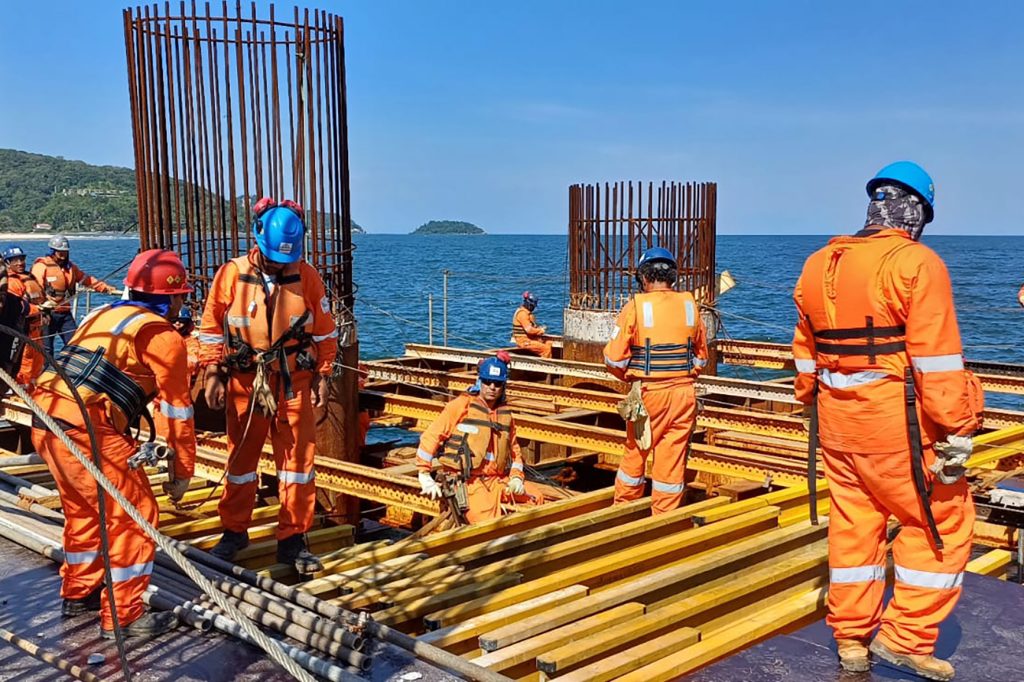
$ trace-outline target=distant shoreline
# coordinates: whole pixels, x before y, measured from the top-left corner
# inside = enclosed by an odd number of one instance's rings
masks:
[[[54,235],[61,234],[70,240],[91,239],[138,239],[138,233],[103,232],[97,233],[64,233],[56,230],[52,232],[44,234],[19,232],[0,232],[0,241],[31,241],[35,240],[44,241],[48,240]]]

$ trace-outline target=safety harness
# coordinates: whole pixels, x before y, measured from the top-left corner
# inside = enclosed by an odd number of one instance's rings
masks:
[[[690,337],[685,344],[652,344],[648,337],[643,346],[635,345],[630,346],[631,356],[627,369],[640,371],[646,375],[659,372],[689,372],[693,370],[693,341]]]
[[[876,327],[872,316],[865,316],[865,327],[840,329],[818,330],[811,328],[815,341],[816,352],[841,356],[867,356],[870,364],[875,364],[877,356],[906,352],[906,329],[904,325]],[[938,549],[943,548],[931,508],[931,490],[926,481],[921,430],[916,407],[916,386],[910,364],[904,370],[906,424],[911,455],[911,468],[912,478],[932,537]],[[816,375],[814,387],[808,438],[808,483],[811,521],[817,524],[816,461],[819,438],[817,405],[819,389],[819,381]],[[883,343],[876,343],[879,337],[896,339]],[[856,344],[834,343],[836,341],[864,341]]]
[[[510,434],[511,412],[504,404],[495,410],[497,421],[492,421],[488,409],[474,401],[468,405],[467,415],[456,428],[456,432],[445,443],[443,459],[448,465],[460,472],[465,481],[470,478],[474,469],[483,466],[487,459],[487,451],[492,433],[497,434],[494,458],[495,467],[501,473],[509,468],[510,448]]]
[[[127,418],[127,431],[144,420],[147,425],[151,440],[155,439],[156,428],[147,407],[156,394],[147,395],[133,379],[105,358],[105,349],[101,348],[91,350],[75,345],[67,345],[54,358],[54,363],[64,371],[75,388],[84,388],[94,393],[105,395]]]

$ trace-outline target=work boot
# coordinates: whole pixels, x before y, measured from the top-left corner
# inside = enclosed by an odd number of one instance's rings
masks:
[[[876,639],[870,643],[870,652],[879,658],[893,665],[909,669],[919,676],[928,679],[943,682],[953,679],[955,672],[954,667],[947,661],[937,658],[930,654],[925,655],[919,654],[906,654],[894,652]]]
[[[311,575],[324,569],[319,557],[307,550],[305,538],[302,534],[296,534],[278,542],[277,553],[277,560],[281,563],[294,565],[297,572],[302,575]]]
[[[169,631],[177,626],[178,618],[174,613],[169,611],[162,612],[148,612],[133,622],[120,628],[124,637],[154,637]],[[101,638],[106,639],[115,639],[115,631],[101,628]]]
[[[854,673],[865,672],[869,670],[870,666],[868,649],[862,641],[854,639],[837,639],[836,642],[841,667],[844,671]]]
[[[81,599],[71,599],[67,598],[63,599],[61,610],[62,617],[73,617],[78,616],[90,611],[99,611],[101,598],[103,588],[102,584],[86,597]]]
[[[247,531],[237,532],[225,530],[221,538],[215,546],[210,550],[210,554],[223,560],[231,562],[236,558],[237,553],[249,546],[249,539]]]

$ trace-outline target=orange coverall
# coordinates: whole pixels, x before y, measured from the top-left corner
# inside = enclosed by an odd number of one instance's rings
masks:
[[[43,315],[39,305],[44,299],[42,288],[31,274],[25,273],[11,273],[9,279],[8,289],[11,294],[22,298],[29,303],[28,328],[28,336],[39,344],[42,340]],[[32,347],[26,343],[23,350],[21,366],[16,379],[20,385],[31,385],[42,371],[44,364],[44,357]]]
[[[963,572],[970,555],[975,512],[965,479],[945,486],[926,469],[936,460],[933,444],[951,434],[970,435],[977,429],[981,396],[965,369],[950,280],[944,262],[931,250],[899,229],[870,228],[851,237],[838,237],[807,259],[793,296],[800,314],[792,346],[797,370],[796,397],[805,404],[812,403],[817,382],[820,441],[831,498],[829,537],[830,588],[828,621],[837,639],[868,640],[879,625],[878,639],[893,652],[924,655],[933,653],[939,625],[952,611],[960,595]],[[911,475],[904,374],[907,367],[913,370],[927,479],[932,487],[931,510],[945,549],[940,550],[934,545]],[[893,597],[883,613],[886,529],[891,516],[903,526],[893,545],[896,579]]]
[[[200,366],[220,365],[229,372],[226,396],[226,425],[229,457],[226,485],[218,509],[225,529],[240,533],[248,530],[258,486],[258,464],[269,433],[279,482],[280,509],[276,536],[279,541],[309,531],[315,515],[315,423],[311,394],[314,371],[326,380],[331,375],[337,351],[337,331],[323,282],[315,268],[303,261],[287,266],[270,289],[269,303],[261,284],[252,284],[252,273],[240,278],[242,270],[255,272],[256,248],[247,255],[227,262],[216,273],[206,303],[199,332]],[[228,347],[232,327],[248,336],[251,347],[265,351],[287,331],[287,319],[306,310],[312,314],[304,329],[309,335],[315,365],[312,370],[291,368],[293,398],[286,399],[277,362],[268,368],[270,386],[278,400],[276,416],[271,420],[250,405],[256,369],[230,368],[231,352]],[[280,322],[270,332],[258,323],[267,319],[268,305]],[[288,354],[290,366],[294,365],[296,354]],[[294,306],[294,310],[277,310],[277,306]]]
[[[76,292],[78,284],[90,288],[101,293],[108,293],[114,289],[108,284],[85,273],[74,263],[69,261],[66,267],[62,267],[50,256],[45,256],[37,259],[32,265],[31,274],[43,289],[47,298],[59,304],[53,310],[58,313],[71,311],[71,304],[65,300],[69,298]]]
[[[167,421],[167,430],[160,433],[175,451],[173,462],[175,478],[188,479],[194,474],[195,438],[183,340],[170,323],[151,313],[117,333],[117,327],[124,316],[117,312],[139,310],[133,306],[102,309],[86,319],[73,337],[71,346],[109,347],[105,357],[148,393],[156,392],[164,413],[174,416]],[[32,439],[38,453],[44,458],[56,482],[66,519],[63,536],[62,598],[83,600],[104,582],[96,482],[57,437],[37,422],[33,424]],[[142,597],[149,583],[156,545],[108,494],[105,501],[114,593],[121,625],[129,624],[146,613]],[[97,436],[101,460],[101,470],[154,527],[160,518],[157,503],[144,470],[128,468],[127,460],[137,449],[137,442],[123,431],[124,416],[103,393],[92,393],[79,388]],[[92,449],[81,412],[62,382],[51,370],[41,374],[33,398],[54,418],[83,453],[90,455]],[[106,590],[101,603],[102,628],[114,629]]]
[[[469,507],[465,517],[471,523],[497,518],[503,515],[502,503],[526,506],[535,506],[543,503],[543,495],[539,488],[525,480],[523,460],[517,438],[514,419],[509,415],[508,433],[509,453],[496,452],[498,435],[492,428],[485,455],[481,458],[474,456],[473,469],[466,483]],[[435,457],[435,453],[455,434],[465,430],[471,403],[475,404],[489,415],[491,421],[498,422],[499,418],[495,410],[490,409],[482,399],[467,392],[458,396],[446,405],[442,412],[421,435],[416,462],[419,469],[426,472],[431,470],[435,458],[440,460],[441,465],[456,473],[462,472],[449,457]],[[512,477],[524,480],[526,495],[513,495],[504,489]],[[497,462],[503,459],[510,461],[509,468],[500,471]]]
[[[195,384],[199,371],[199,360],[200,348],[198,340],[193,334],[183,338],[185,344],[187,356],[187,363],[188,381],[190,388],[190,395],[195,396],[196,387]],[[153,416],[158,432],[165,432],[168,419],[161,410],[159,402],[157,399],[154,403]]]
[[[621,380],[629,382],[640,381],[642,399],[649,415],[652,437],[651,449],[645,452],[638,447],[632,422],[627,422],[625,453],[620,463],[615,482],[615,504],[638,499],[644,494],[647,458],[652,452],[652,514],[660,514],[673,510],[681,504],[685,485],[686,456],[696,417],[695,377],[707,362],[706,333],[692,294],[667,290],[637,294],[623,307],[618,316],[614,335],[604,348],[605,362],[611,373]],[[646,358],[648,341],[650,345],[649,363]]]
[[[515,312],[512,327],[512,335],[517,347],[525,349],[543,358],[550,358],[552,354],[552,342],[544,340],[544,329],[536,324],[535,315],[524,306],[520,306]]]

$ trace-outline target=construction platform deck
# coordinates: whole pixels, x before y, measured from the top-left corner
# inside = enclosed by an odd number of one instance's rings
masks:
[[[60,617],[60,581],[57,564],[0,537],[0,626],[11,631],[105,679],[121,678],[115,642],[99,638],[98,613],[69,618]],[[129,664],[135,681],[172,680],[179,682],[207,682],[225,680],[237,682],[284,682],[294,679],[271,661],[258,649],[216,632],[201,633],[183,625],[152,640],[126,640]],[[379,682],[398,679],[410,672],[420,673],[420,682],[437,682],[456,679],[398,649],[375,642],[368,651],[374,658],[373,669],[364,673],[352,672],[352,679]],[[4,641],[0,641],[0,681],[36,682],[71,679],[47,664],[30,657]],[[90,666],[85,663],[93,652],[105,656],[104,664]]]
[[[1024,589],[1013,583],[968,573],[965,577],[963,596],[953,614],[943,623],[935,655],[950,660],[956,669],[956,679],[965,682],[1021,680],[1020,652],[1024,646]],[[873,682],[914,682],[922,679],[885,663],[874,663],[869,674],[845,674],[838,668],[835,646],[830,630],[822,620],[794,632],[779,635],[683,678],[685,682]]]

